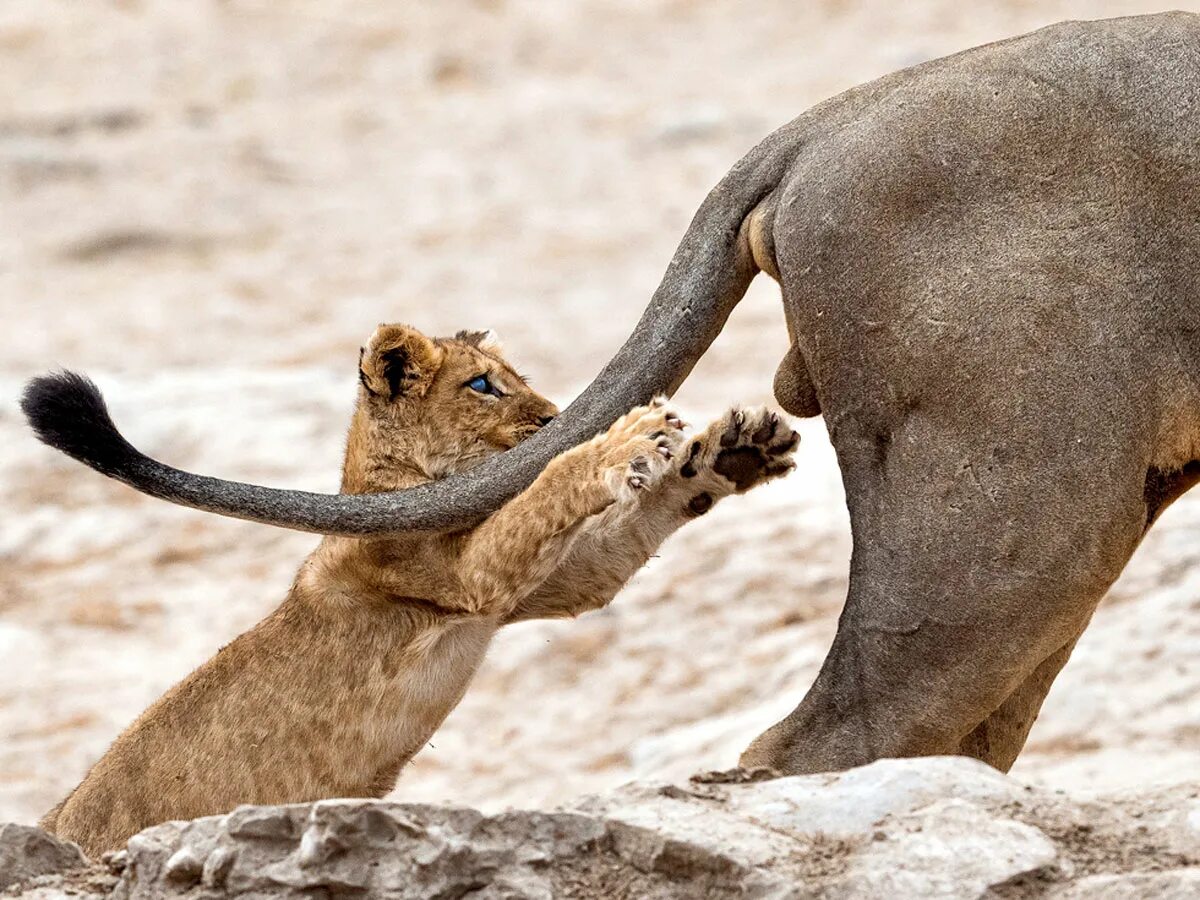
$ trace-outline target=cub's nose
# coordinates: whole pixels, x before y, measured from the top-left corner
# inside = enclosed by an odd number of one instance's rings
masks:
[[[544,426],[548,424],[554,420],[555,416],[551,415],[544,415],[537,418],[537,423],[539,427]]]

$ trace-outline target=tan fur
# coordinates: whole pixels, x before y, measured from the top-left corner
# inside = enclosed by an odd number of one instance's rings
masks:
[[[695,439],[687,438],[677,415],[661,400],[627,413],[604,434],[556,458],[534,484],[474,529],[446,534],[417,533],[369,538],[326,537],[302,566],[284,604],[161,697],[124,732],[68,798],[46,816],[43,826],[80,844],[91,856],[119,846],[135,832],[161,821],[220,813],[242,803],[287,803],[337,796],[380,796],[391,789],[402,767],[423,745],[461,698],[496,629],[506,622],[536,617],[569,616],[606,604],[670,533],[721,498],[788,471],[797,437],[773,413],[733,411]],[[529,436],[557,412],[504,361],[493,335],[461,333],[456,339],[433,340],[406,326],[380,326],[361,355],[359,396],[347,442],[342,491],[362,494],[408,487],[466,469]],[[504,397],[481,394],[466,385],[483,373]]]

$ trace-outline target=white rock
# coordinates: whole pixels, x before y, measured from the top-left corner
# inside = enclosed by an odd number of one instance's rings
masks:
[[[131,839],[120,879],[94,881],[81,895],[133,900],[194,895],[197,882],[228,897],[281,898],[325,892],[408,898],[469,895],[482,898],[644,897],[665,900],[734,896],[792,900],[888,900],[911,897],[951,899],[1039,896],[1080,900],[1200,896],[1200,845],[1191,822],[1197,789],[1189,786],[1082,801],[1028,787],[969,759],[885,760],[847,773],[753,781],[744,772],[695,779],[687,784],[633,784],[560,811],[511,811],[489,816],[467,808],[345,799],[284,807],[242,807],[225,816],[159,825]],[[68,884],[65,876],[44,876],[24,887],[26,900]],[[51,840],[33,828],[24,837]]]

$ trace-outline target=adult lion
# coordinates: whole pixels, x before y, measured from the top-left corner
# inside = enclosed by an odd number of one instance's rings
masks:
[[[737,164],[702,204],[635,333],[582,396],[537,437],[469,474],[392,494],[349,497],[277,491],[182,473],[138,454],[102,420],[81,420],[45,393],[27,412],[44,440],[153,496],[229,515],[330,535],[455,528],[476,521],[529,483],[553,456],[601,431],[626,409],[679,386],[760,269],[779,281],[793,345],[775,378],[779,403],[798,416],[823,413],[842,468],[854,537],[849,594],[832,650],[801,706],[754,742],[742,760],[792,773],[845,768],[881,757],[962,752],[1006,770],[1016,758],[1047,690],[1100,600],[1160,511],[1200,478],[1200,17],[1173,14],[1064,24],[905,70],[833,98],[775,132]]]

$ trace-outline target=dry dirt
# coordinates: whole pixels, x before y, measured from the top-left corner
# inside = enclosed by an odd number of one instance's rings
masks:
[[[144,449],[186,468],[282,486],[334,490],[359,343],[378,321],[405,320],[431,332],[494,326],[537,386],[562,402],[578,391],[629,331],[704,192],[761,136],[822,98],[893,69],[1061,19],[1151,11],[1148,3],[1014,2],[574,2],[238,2],[5,0],[0,16],[0,607],[0,820],[32,821],[75,784],[116,733],[154,697],[276,604],[314,538],[201,515],[145,499],[39,447],[23,427],[15,403],[23,378],[60,364],[90,371],[107,391],[116,417]],[[393,798],[543,807],[638,777],[673,777],[731,765],[746,742],[800,700],[829,643],[844,592],[850,535],[834,458],[819,420],[804,423],[800,469],[785,482],[722,507],[675,538],[610,609],[567,623],[518,625],[499,637],[467,698],[401,779]],[[1200,779],[1200,495],[1169,510],[1099,611],[1050,697],[1016,773],[1028,781],[1077,791]],[[763,402],[786,341],[776,290],[759,282],[678,399],[697,422],[733,402]]]

